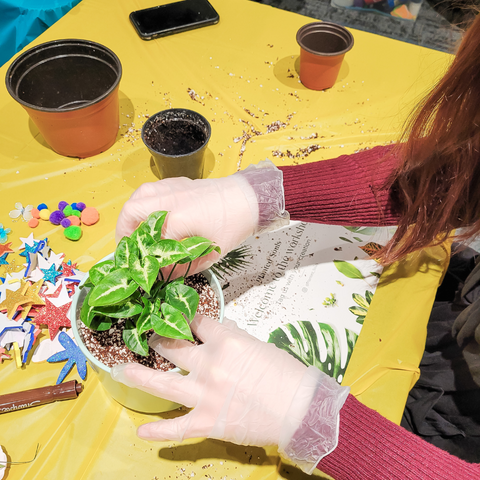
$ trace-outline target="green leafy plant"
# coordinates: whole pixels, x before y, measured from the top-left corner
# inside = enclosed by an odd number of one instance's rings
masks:
[[[85,325],[93,330],[104,331],[110,329],[113,323],[121,319],[125,320],[126,326],[123,332],[123,340],[130,350],[142,356],[148,356],[147,332],[152,330],[158,334],[169,338],[193,340],[190,324],[194,317],[198,307],[199,295],[194,289],[184,284],[185,276],[170,280],[177,265],[188,263],[187,276],[192,261],[215,251],[220,252],[220,248],[204,237],[194,236],[179,241],[161,238],[161,231],[168,212],[160,211],[152,214],[128,237],[124,237],[116,247],[113,260],[107,260],[93,266],[89,272],[89,279],[84,286],[90,288],[81,309],[80,318]],[[168,277],[164,278],[162,271],[166,267],[171,267]]]

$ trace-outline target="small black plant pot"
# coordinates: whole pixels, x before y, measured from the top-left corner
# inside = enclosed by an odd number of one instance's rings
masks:
[[[143,126],[141,135],[144,143],[153,157],[160,179],[174,177],[187,177],[193,179],[203,178],[204,156],[211,134],[211,127],[208,121],[200,114],[192,110],[175,108],[162,111],[155,114],[148,119]]]

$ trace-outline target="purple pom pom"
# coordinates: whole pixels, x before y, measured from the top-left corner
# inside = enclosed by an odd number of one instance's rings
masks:
[[[67,227],[71,226],[71,222],[68,218],[64,218],[61,222],[61,226],[65,228],[69,228]]]
[[[60,201],[58,205],[58,210],[59,210],[63,211],[64,209],[68,204],[68,202],[64,201]]]
[[[76,205],[76,209],[80,211],[82,211],[86,208],[86,204],[82,202],[77,202]]]
[[[65,216],[62,211],[57,210],[53,212],[50,215],[49,219],[51,223],[55,225],[59,225],[61,222],[65,217]]]

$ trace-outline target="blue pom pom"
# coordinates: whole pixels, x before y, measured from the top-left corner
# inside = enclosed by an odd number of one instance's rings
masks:
[[[37,209],[40,211],[46,209],[48,209],[47,205],[44,203],[42,203],[38,205]]]

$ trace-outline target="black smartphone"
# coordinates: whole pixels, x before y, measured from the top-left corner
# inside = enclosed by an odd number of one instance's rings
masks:
[[[148,40],[218,23],[219,21],[219,15],[207,0],[182,0],[176,2],[136,11],[132,12],[129,17],[139,36],[144,40]]]

